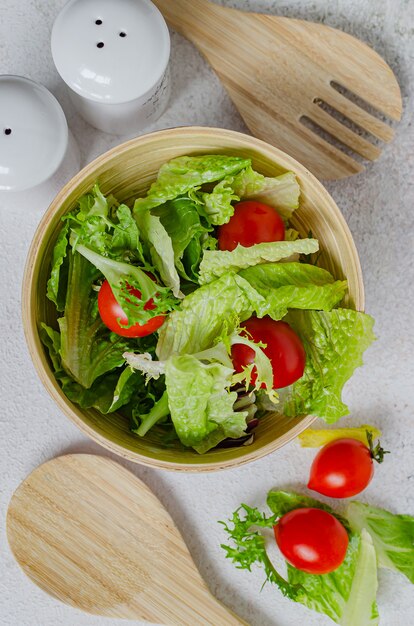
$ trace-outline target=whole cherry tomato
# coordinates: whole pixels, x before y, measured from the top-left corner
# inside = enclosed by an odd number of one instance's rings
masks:
[[[300,508],[285,514],[274,527],[275,538],[278,546],[286,560],[296,568],[311,574],[325,574],[333,571],[341,565],[345,558],[349,540],[346,530],[336,517],[326,511],[315,508]]]
[[[233,251],[239,243],[246,248],[259,243],[280,241],[285,239],[285,226],[283,220],[274,208],[258,201],[250,200],[252,201],[243,201],[236,204],[234,214],[228,223],[219,227],[218,234],[219,250]]]

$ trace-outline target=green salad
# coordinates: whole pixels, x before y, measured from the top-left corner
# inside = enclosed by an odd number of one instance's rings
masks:
[[[346,283],[318,266],[319,242],[310,235],[303,239],[289,222],[300,203],[300,185],[291,171],[270,179],[254,171],[249,159],[226,155],[182,156],[163,165],[145,197],[137,198],[133,206],[122,205],[111,195],[103,195],[98,184],[78,202],[76,208],[62,218],[62,227],[53,251],[47,297],[55,304],[57,323],[52,327],[43,322],[40,331],[56,376],[66,396],[84,409],[93,407],[104,414],[116,412],[128,418],[136,437],[146,436],[163,445],[191,447],[201,454],[218,446],[248,444],[253,429],[268,410],[290,416],[315,414],[331,424],[349,412],[341,397],[344,384],[361,363],[363,354],[374,338],[372,317],[340,306],[348,288]]]

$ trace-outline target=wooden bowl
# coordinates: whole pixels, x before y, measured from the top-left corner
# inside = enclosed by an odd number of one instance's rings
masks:
[[[290,169],[296,173],[302,189],[301,206],[290,222],[305,237],[310,230],[320,243],[322,253],[319,264],[328,270],[338,279],[347,278],[349,287],[349,293],[344,305],[363,311],[364,297],[362,276],[358,255],[350,232],[336,204],[320,182],[304,167],[280,150],[252,137],[232,131],[212,128],[189,127],[161,131],[134,139],[107,152],[88,165],[65,186],[50,205],[37,230],[29,252],[23,282],[23,322],[30,354],[42,382],[59,407],[84,433],[109,450],[129,460],[160,468],[187,471],[215,470],[237,466],[262,457],[279,448],[294,438],[314,421],[314,416],[288,417],[269,415],[264,418],[257,429],[254,443],[250,446],[226,449],[215,449],[202,456],[189,449],[162,447],[150,438],[140,438],[130,433],[127,419],[119,415],[103,415],[94,410],[83,410],[66,398],[55,379],[45,350],[40,340],[38,330],[41,320],[56,327],[56,311],[46,297],[46,283],[49,275],[51,254],[60,228],[62,215],[74,208],[79,198],[98,180],[104,194],[113,193],[119,201],[129,204],[138,196],[143,194],[154,180],[161,165],[176,156],[221,153],[251,158],[255,169],[265,175],[273,176]]]

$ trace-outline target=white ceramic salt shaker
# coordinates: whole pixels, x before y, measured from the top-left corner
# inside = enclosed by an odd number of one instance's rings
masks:
[[[0,75],[0,191],[20,191],[36,187],[49,180],[62,165],[70,147],[68,126],[63,110],[53,95],[43,86],[23,77],[10,75]]]
[[[170,39],[168,28],[159,10],[148,0],[69,0],[56,19],[52,31],[51,47],[55,65],[61,77],[67,85],[73,103],[84,119],[97,128],[112,134],[125,134],[141,130],[158,118],[166,109],[170,93],[169,71]]]

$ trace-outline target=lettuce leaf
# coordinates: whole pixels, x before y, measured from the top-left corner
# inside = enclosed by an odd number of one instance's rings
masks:
[[[283,219],[288,220],[299,206],[300,192],[300,187],[295,175],[293,172],[287,172],[276,177],[266,177],[256,172],[250,166],[235,176],[231,184],[234,193],[240,198],[244,200],[256,200],[274,207],[282,217]]]
[[[64,370],[60,353],[61,341],[60,333],[42,322],[40,330],[40,337],[42,342],[48,350],[56,378],[59,382],[64,392],[71,401],[76,403],[84,409],[95,408],[104,414],[115,411],[128,403],[139,388],[143,386],[143,377],[129,369],[124,369],[120,374],[118,370],[112,371],[97,378],[90,387],[86,388],[76,381]]]
[[[134,206],[134,218],[140,212],[151,209],[183,195],[187,194],[190,190],[199,188],[201,185],[221,180],[229,175],[234,175],[251,164],[250,159],[221,155],[206,155],[204,156],[184,156],[171,160],[160,168],[157,179],[152,185],[146,197],[137,199]]]
[[[247,412],[241,411],[234,411],[233,406],[237,398],[237,393],[228,391],[232,381],[233,369],[217,362],[203,363],[194,356],[193,355],[174,356],[167,360],[165,368],[165,375],[169,406],[172,420],[179,438],[184,445],[194,447],[199,453],[203,453],[228,437],[236,438],[243,435],[246,427],[246,420]]]
[[[332,423],[348,413],[348,408],[342,401],[341,396],[344,385],[352,375],[355,369],[363,364],[362,355],[375,339],[373,331],[374,320],[366,314],[348,309],[337,308],[330,312],[290,310],[285,319],[300,337],[305,348],[307,358],[304,375],[286,391],[284,402],[283,411],[287,416],[314,415],[322,418],[328,423]]]
[[[198,264],[200,260],[202,252],[201,237],[207,234],[208,230],[201,224],[200,217],[195,204],[191,199],[186,197],[175,199],[167,202],[154,210],[153,213],[159,217],[163,226],[171,239],[174,255],[174,262],[179,274],[186,279],[194,281]],[[186,264],[189,263],[189,268],[187,272],[183,260],[185,252],[190,245],[193,240],[199,244],[192,245],[186,257]]]
[[[224,224],[229,222],[234,213],[234,207],[232,203],[240,200],[239,196],[235,194],[232,185],[233,181],[233,177],[228,177],[216,184],[210,193],[204,192],[195,192],[195,198],[198,200],[200,213],[207,219],[210,224],[215,226]]]
[[[329,272],[316,266],[293,262],[285,263],[271,263],[257,265],[240,271],[239,275],[250,283],[254,289],[266,299],[268,304],[268,315],[277,320],[281,319],[288,313],[288,308],[299,309],[312,309],[330,311],[343,299],[347,289],[347,281],[335,281]]]
[[[140,436],[145,436],[151,428],[161,420],[169,416],[170,412],[167,391],[164,391],[160,399],[156,400],[153,406],[148,413],[139,415],[139,425],[137,425],[130,430]],[[137,416],[135,413],[135,421],[137,420]]]
[[[101,321],[97,305],[97,292],[92,288],[100,274],[94,266],[79,253],[70,254],[70,263],[64,316],[58,319],[61,337],[60,353],[64,370],[72,376],[74,380],[87,389],[91,387],[95,380],[104,374],[124,364],[123,354],[128,347],[126,339],[111,333]]]
[[[68,270],[67,252],[69,241],[69,225],[66,221],[58,236],[52,255],[50,276],[47,283],[47,297],[55,304],[58,311],[60,312],[64,310],[66,294]]]
[[[172,355],[199,352],[213,346],[219,337],[231,334],[238,326],[240,322],[249,318],[255,310],[261,316],[267,313],[267,301],[256,291],[242,277],[229,273],[224,275],[219,279],[194,291],[183,300],[180,309],[172,312],[168,317],[159,332],[159,339],[156,352],[159,359],[165,361]]]
[[[305,589],[305,593],[297,600],[314,611],[326,614],[338,624],[342,626],[375,626],[380,623],[376,601],[376,594],[378,585],[375,550],[370,536],[366,531],[362,531],[361,535],[351,535],[345,560],[337,570],[325,575],[311,575],[299,570],[288,564],[288,581],[294,585],[300,585]]]
[[[159,273],[164,284],[171,289],[174,295],[179,298],[183,296],[180,291],[180,279],[175,266],[175,257],[173,243],[162,223],[160,217],[153,215],[149,210],[135,214],[135,218],[142,236],[146,243],[153,264]]]
[[[348,506],[346,513],[350,523],[355,532],[360,532],[366,529],[372,538],[377,555],[379,566],[400,572],[406,576],[410,582],[414,583],[414,517],[407,515],[395,515],[386,510],[368,505],[354,500]]]
[[[233,251],[205,251],[200,266],[200,284],[206,284],[226,273],[232,271],[236,272],[242,269],[262,263],[277,262],[283,259],[287,259],[294,254],[310,254],[317,251],[320,247],[316,239],[298,239],[294,241],[284,241],[256,244],[250,247],[244,247],[239,244]]]

